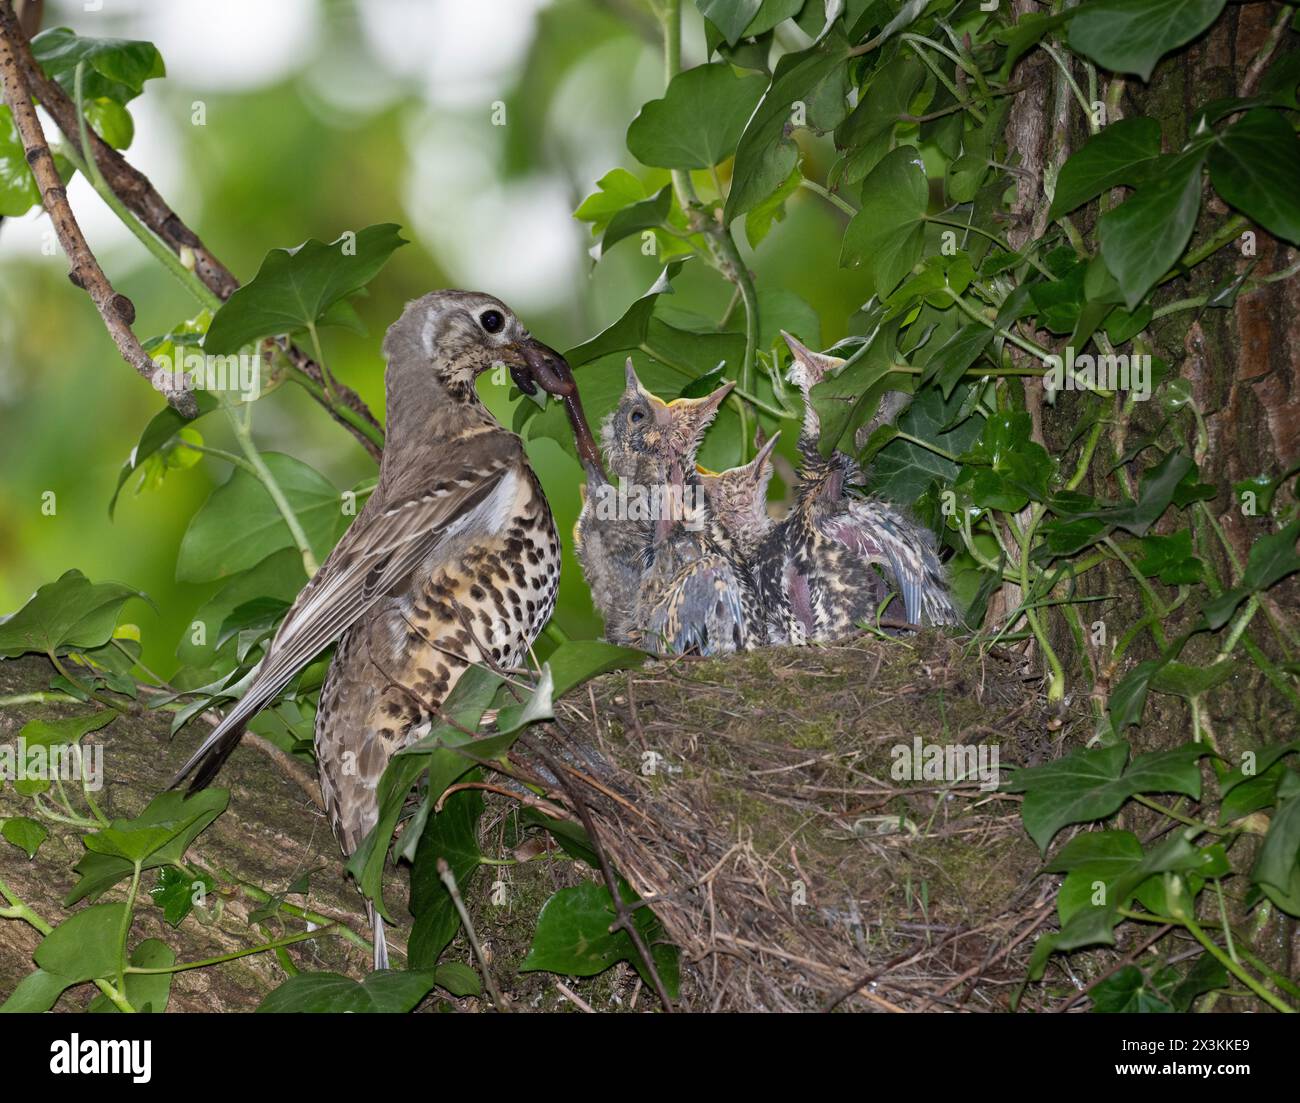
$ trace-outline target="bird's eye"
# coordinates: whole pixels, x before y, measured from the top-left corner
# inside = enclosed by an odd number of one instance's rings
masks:
[[[481,313],[479,320],[481,325],[486,332],[490,334],[494,334],[498,333],[503,329],[505,322],[503,314],[499,311],[491,309]]]
[[[639,409],[635,409],[629,414],[629,419],[632,424],[640,424],[645,418],[645,412]]]

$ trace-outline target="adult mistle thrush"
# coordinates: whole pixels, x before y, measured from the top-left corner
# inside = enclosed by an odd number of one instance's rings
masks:
[[[907,620],[915,624],[948,624],[957,620],[931,534],[884,500],[849,493],[862,476],[853,458],[836,449],[828,459],[819,453],[820,420],[811,397],[811,389],[844,361],[808,349],[788,334],[783,334],[795,357],[789,378],[803,392],[804,414],[799,446],[803,459],[795,504],[789,515],[769,534],[756,557],[756,571],[773,641],[801,642],[844,638],[860,622],[872,620],[888,592],[877,568],[884,572],[902,599]]]
[[[344,853],[351,855],[378,820],[376,789],[391,755],[423,734],[464,671],[480,661],[503,667],[518,666],[554,608],[560,571],[560,546],[548,504],[518,437],[501,426],[477,397],[474,380],[497,363],[508,366],[521,389],[534,394],[536,384],[569,400],[571,417],[585,430],[568,366],[560,355],[531,337],[509,308],[490,295],[440,290],[410,303],[384,339],[388,425],[378,485],[356,520],[289,609],[244,694],[181,770],[175,782],[193,773],[192,790],[207,785],[238,742],[249,719],[280,692],[302,668],[336,640],[338,645],[321,691],[315,729],[316,757],[326,812]],[[368,903],[375,936],[375,968],[388,967],[382,920]],[[579,429],[580,448],[594,456],[594,442]]]
[[[721,529],[710,517],[693,461],[704,434],[733,385],[725,384],[707,396],[665,402],[641,385],[629,358],[623,396],[602,427],[602,441],[611,472],[620,482],[617,488],[589,468],[587,495],[574,535],[579,557],[611,641],[672,653],[692,652],[711,654],[741,649],[758,642],[754,630],[760,623],[755,589]]]

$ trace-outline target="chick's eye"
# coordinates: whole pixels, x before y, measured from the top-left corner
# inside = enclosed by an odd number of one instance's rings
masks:
[[[645,415],[644,411],[638,409],[632,411],[630,414],[629,419],[632,424],[639,424],[645,419]]]
[[[500,311],[490,309],[482,313],[479,319],[480,323],[484,330],[490,334],[494,334],[498,333],[503,329],[505,322],[504,317]]]

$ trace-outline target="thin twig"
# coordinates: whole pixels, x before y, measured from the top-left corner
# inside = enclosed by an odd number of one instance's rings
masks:
[[[101,316],[106,329],[124,360],[166,398],[169,404],[186,417],[194,417],[198,410],[194,397],[182,387],[171,373],[159,372],[130,327],[136,316],[132,300],[116,292],[90,249],[67,200],[67,195],[31,99],[31,93],[17,54],[16,42],[22,36],[8,0],[0,0],[0,74],[3,78],[4,95],[42,199],[70,266],[68,276],[74,285],[86,291]]]

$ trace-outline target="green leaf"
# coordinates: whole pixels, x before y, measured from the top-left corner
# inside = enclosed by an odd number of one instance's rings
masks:
[[[1215,989],[1227,987],[1230,978],[1226,969],[1218,960],[1208,953],[1203,953],[1193,964],[1185,977],[1173,990],[1170,998],[1175,1010],[1181,1012],[1189,1011],[1194,1001],[1198,996]]]
[[[174,972],[148,974],[128,973],[125,980],[125,997],[136,1012],[161,1014],[166,1010]],[[176,958],[173,950],[159,939],[147,939],[139,944],[128,957],[130,965],[144,969],[166,969],[175,964]],[[88,1010],[99,1013],[120,1013],[120,1009],[105,995],[101,994],[92,1001]]]
[[[1055,464],[1044,448],[1031,439],[1031,416],[1024,412],[998,412],[986,419],[979,440],[960,458],[966,466],[955,485],[968,488],[972,501],[978,506],[1014,512],[1022,508],[1029,500],[1044,501],[1048,498],[1048,482],[1055,469]]]
[[[1300,568],[1300,558],[1294,549],[1300,536],[1300,518],[1277,532],[1259,539],[1251,548],[1241,584],[1206,604],[1202,610],[1209,628],[1216,630],[1225,625],[1242,601],[1251,594],[1263,591]]]
[[[1146,660],[1130,670],[1111,692],[1108,704],[1108,709],[1114,731],[1121,732],[1128,726],[1138,724],[1141,719],[1152,677],[1162,664],[1162,660]]]
[[[1227,680],[1237,670],[1237,664],[1230,660],[1220,661],[1209,667],[1199,667],[1173,660],[1164,663],[1153,675],[1149,686],[1158,692],[1190,699],[1198,697]]]
[[[808,126],[829,130],[840,122],[846,109],[845,99],[848,46],[842,35],[833,29],[821,42],[804,51],[784,55],[777,64],[771,85],[756,109],[738,143],[732,181],[724,211],[724,222],[728,225],[769,197],[790,175],[799,158],[798,146],[787,132],[795,103],[805,105]]]
[[[123,150],[129,147],[134,137],[134,124],[130,114],[120,103],[106,97],[102,97],[85,103],[85,111],[87,122],[104,141],[115,149]]]
[[[478,822],[484,807],[482,792],[475,790],[464,790],[451,794],[440,811],[429,816],[416,846],[411,874],[410,911],[415,918],[408,944],[408,967],[432,969],[461,926],[459,914],[437,868],[439,859],[447,861],[460,893],[464,896],[483,857],[478,846]]]
[[[436,975],[433,970],[411,971],[385,970],[369,974],[361,983],[336,973],[299,973],[270,993],[255,1010],[264,1013],[406,1013],[412,1011],[435,985]]]
[[[1113,975],[1094,985],[1089,991],[1094,1011],[1098,1013],[1172,1013],[1174,1008],[1151,983],[1141,969],[1133,965],[1125,965]]]
[[[876,293],[884,298],[908,275],[921,257],[924,243],[925,214],[928,202],[928,186],[922,158],[913,146],[900,146],[884,157],[863,182],[861,207],[846,229],[840,259],[841,266],[857,267],[865,262],[872,274]]]
[[[894,129],[903,117],[909,114],[911,102],[923,83],[927,70],[911,53],[899,55],[879,70],[854,109],[836,130],[835,141],[838,148],[846,150],[843,158],[833,171],[833,181],[840,187],[856,183],[875,167],[891,148]]]
[[[117,972],[122,923],[126,915],[126,903],[119,902],[93,905],[73,914],[44,937],[34,953],[34,961],[44,972],[56,975],[69,985],[112,975]]]
[[[380,224],[343,236],[328,244],[312,239],[293,250],[273,249],[268,253],[254,279],[236,290],[214,316],[203,345],[206,353],[220,356],[235,353],[243,346],[261,338],[300,331],[324,318],[330,307],[368,285],[396,249],[407,243],[396,224]]]
[[[37,968],[23,978],[0,1007],[1,1013],[41,1013],[51,1010],[64,990],[69,986],[69,982],[64,978]]]
[[[660,227],[667,221],[672,205],[672,184],[667,184],[653,197],[633,204],[614,214],[608,223],[606,231],[601,243],[601,255],[619,241],[648,229]]]
[[[972,323],[958,330],[927,361],[922,379],[923,384],[933,377],[946,400],[968,369],[976,362],[991,342],[994,335],[993,329],[980,324]]]
[[[1055,219],[1120,184],[1137,185],[1146,179],[1153,161],[1160,153],[1161,127],[1156,120],[1144,116],[1119,120],[1107,126],[1067,160],[1058,177],[1049,218]]]
[[[1161,56],[1192,40],[1213,23],[1223,10],[1226,0],[1096,0],[1081,7],[1070,23],[1068,42],[1071,47],[1112,71],[1137,74],[1146,82]]]
[[[763,0],[696,0],[700,13],[721,32],[728,45],[734,46],[758,13]]]
[[[1180,793],[1199,799],[1202,781],[1197,761],[1212,751],[1202,744],[1193,743],[1171,750],[1139,755],[1125,771],[1130,749],[1128,742],[1105,747],[1080,750],[1060,760],[1016,772],[1004,787],[1007,791],[1025,793],[1021,814],[1027,831],[1043,851],[1062,826],[1101,819],[1115,812],[1131,796],[1141,793]]]
[[[293,545],[293,536],[263,483],[243,468],[236,468],[227,482],[214,490],[192,519],[182,539],[177,559],[177,581],[200,582],[226,577],[255,566],[273,552]],[[341,497],[335,487],[315,470],[291,456],[268,452],[262,456],[298,519],[318,560],[325,558],[345,526]]]
[[[784,220],[786,201],[796,193],[803,178],[800,166],[797,162],[789,176],[769,195],[753,206],[745,216],[745,235],[751,247],[756,248],[767,236],[775,222]],[[760,309],[760,322],[765,322],[765,316]]]
[[[229,792],[221,789],[207,789],[188,797],[177,791],[167,791],[154,798],[136,819],[112,821],[118,829],[132,831],[161,827],[172,833],[170,839],[142,860],[142,870],[180,864],[192,841],[226,809]],[[88,849],[74,869],[81,877],[63,900],[66,907],[82,899],[96,897],[132,874],[133,863],[117,854]]]
[[[627,130],[627,149],[643,164],[672,169],[702,169],[714,167],[733,154],[744,128],[768,85],[765,76],[739,75],[727,63],[713,63],[679,72],[669,83],[664,98],[647,102]]]
[[[1155,576],[1168,585],[1194,584],[1203,578],[1204,564],[1192,554],[1192,542],[1190,529],[1184,529],[1169,536],[1152,535],[1142,538],[1143,556],[1135,563],[1145,577]]]
[[[1149,176],[1130,198],[1101,217],[1098,228],[1102,256],[1123,291],[1126,306],[1131,312],[1163,275],[1176,264],[1191,237],[1201,203],[1201,167],[1206,155],[1203,148],[1188,153],[1159,158],[1151,166]]]
[[[1300,245],[1300,194],[1295,184],[1300,178],[1300,146],[1295,133],[1283,115],[1273,110],[1259,108],[1249,112],[1216,138],[1209,155],[1209,170],[1214,187],[1225,200],[1276,236]]]
[[[438,966],[435,973],[435,985],[456,997],[478,996],[481,992],[481,985],[477,974],[468,964],[455,962],[450,962]]]
[[[611,671],[629,669],[642,665],[649,657],[645,652],[596,640],[572,640],[560,645],[547,660],[553,679],[553,695],[557,699],[592,678]]]
[[[1289,892],[1300,856],[1300,794],[1281,801],[1272,817],[1268,831],[1251,872],[1252,881],[1272,886],[1284,893]],[[1300,775],[1288,770],[1279,788],[1280,793],[1286,785],[1288,776],[1293,786],[1300,781]]]
[[[677,260],[666,266],[654,284],[632,304],[620,319],[589,340],[569,350],[564,356],[572,368],[576,368],[609,354],[639,347],[645,340],[656,302],[660,295],[673,294],[672,283],[685,261]]]
[[[169,452],[169,447],[178,435],[191,426],[196,419],[186,418],[170,406],[166,406],[148,422],[139,441],[120,470],[115,490],[109,505],[109,517],[113,517],[118,499],[123,488],[133,473],[140,470],[151,457]],[[207,391],[193,392],[197,403],[200,417],[218,407],[217,396]],[[185,449],[197,458],[199,454]]]
[[[875,462],[873,488],[893,502],[914,503],[935,480],[951,483],[961,468],[946,458],[909,441],[893,440],[880,451]],[[897,427],[908,435],[935,445],[950,453],[959,454],[979,436],[983,423],[979,417],[961,417],[966,391],[958,390],[946,400],[937,388],[923,388],[898,419]]]
[[[597,191],[586,197],[574,213],[575,219],[592,223],[593,236],[600,236],[618,212],[647,198],[644,186],[636,176],[622,168],[616,168],[605,174],[597,183]]]
[[[48,829],[40,822],[22,816],[4,819],[0,832],[6,840],[25,852],[29,860],[33,858],[42,843],[48,836]]]
[[[609,928],[617,916],[609,891],[604,886],[586,882],[577,886],[559,890],[543,906],[529,953],[520,967],[521,972],[544,970],[561,975],[590,976],[600,973],[619,961],[629,961],[647,984],[652,983],[646,967],[627,932],[621,929],[612,933]],[[635,926],[648,946],[656,968],[671,996],[677,995],[677,950],[658,941],[660,935],[658,922],[649,908],[639,908],[633,913]],[[633,903],[637,898],[630,888],[623,884],[620,888],[626,903]]]
[[[0,625],[0,658],[11,658],[29,652],[58,654],[72,648],[84,649],[102,646],[111,638],[122,606],[133,597],[144,597],[141,593],[118,583],[91,583],[79,570],[73,569],[64,573],[58,580],[40,587],[28,602]]]
[[[31,208],[41,203],[40,191],[26,161],[25,152],[15,126],[10,108],[0,103],[0,216],[15,217],[23,215]]]
[[[162,909],[164,919],[171,927],[177,927],[191,911],[195,904],[194,898],[201,888],[204,895],[215,889],[215,883],[207,873],[190,874],[174,866],[166,866],[159,869],[157,882],[148,892],[156,905]]]
[[[140,94],[146,81],[167,75],[162,57],[151,42],[108,38],[83,38],[67,28],[54,28],[37,35],[31,42],[32,53],[48,76],[56,80],[70,96],[75,94],[75,73],[79,63],[85,62],[82,89],[86,101],[106,97],[123,105]]]

